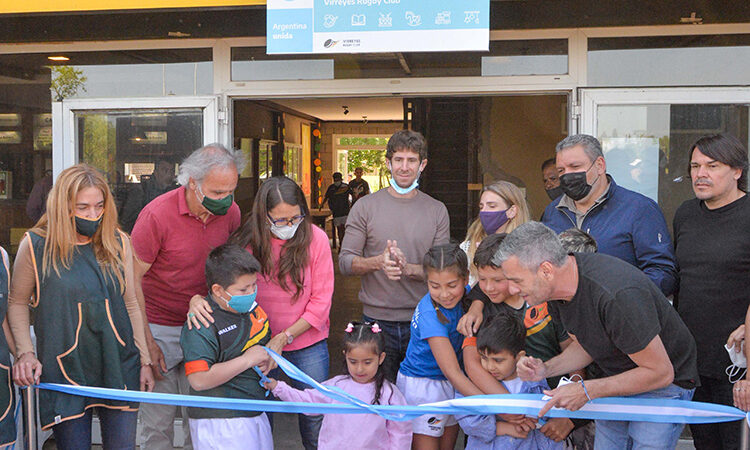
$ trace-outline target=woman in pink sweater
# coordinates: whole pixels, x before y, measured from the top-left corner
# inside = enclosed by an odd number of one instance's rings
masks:
[[[385,358],[383,333],[377,323],[356,323],[350,323],[345,331],[344,352],[348,374],[337,376],[325,382],[325,385],[336,387],[364,402],[382,405],[403,405],[407,404],[403,395],[394,384],[385,379],[385,372],[382,367]],[[347,448],[377,450],[406,450],[411,447],[412,435],[412,426],[410,421],[391,421],[374,414],[329,414],[324,416],[318,444],[318,450],[335,450]],[[323,403],[334,403],[331,398],[314,389],[295,389],[283,382],[271,379],[264,385],[277,397],[285,401]]]
[[[311,223],[311,216],[302,191],[294,181],[285,177],[272,177],[264,182],[256,196],[252,211],[244,224],[230,237],[229,242],[241,245],[257,258],[263,270],[259,275],[256,301],[267,313],[273,335],[267,346],[286,358],[318,382],[329,377],[329,357],[327,343],[330,323],[329,317],[334,285],[334,272],[329,241],[325,232]],[[316,449],[322,416],[299,415],[299,426],[305,449]],[[193,326],[199,327],[213,321],[208,304],[201,296],[191,299],[189,319]]]

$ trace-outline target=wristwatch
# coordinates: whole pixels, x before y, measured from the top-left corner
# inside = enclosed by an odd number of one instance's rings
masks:
[[[287,337],[287,345],[293,344],[292,343],[294,339],[294,335],[289,332],[288,330],[284,330],[283,332]]]

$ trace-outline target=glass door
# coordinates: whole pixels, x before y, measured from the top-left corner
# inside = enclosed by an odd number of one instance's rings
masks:
[[[750,122],[750,88],[669,88],[633,89],[581,89],[581,132],[595,136],[601,141],[608,172],[619,185],[641,193],[658,202],[670,227],[676,210],[682,202],[693,197],[688,169],[691,145],[700,137],[707,134],[731,133],[748,147]]]
[[[216,99],[212,97],[191,97],[183,98],[67,100],[53,104],[53,170],[55,178],[64,168],[83,161],[100,169],[107,178],[114,196],[123,228],[129,232],[142,206],[157,196],[176,187],[175,176],[179,163],[194,150],[206,144],[217,141],[217,120]]]

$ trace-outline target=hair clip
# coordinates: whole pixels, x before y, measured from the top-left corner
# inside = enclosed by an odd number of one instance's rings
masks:
[[[374,323],[371,327],[371,331],[376,334],[381,332],[382,330],[379,325],[378,323]]]
[[[354,325],[350,322],[349,324],[348,322],[347,328],[345,330],[346,333],[351,333],[353,330]]]

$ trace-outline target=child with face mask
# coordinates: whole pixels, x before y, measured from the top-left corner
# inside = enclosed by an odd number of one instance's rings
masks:
[[[255,301],[258,287],[257,278],[260,266],[257,260],[240,246],[232,244],[225,244],[213,250],[206,261],[206,279],[209,291],[206,300],[212,308],[214,321],[210,326],[198,328],[185,324],[182,331],[180,342],[185,357],[185,370],[193,395],[247,399],[264,399],[264,389],[259,385],[260,377],[256,370],[268,371],[270,359],[263,347],[271,338],[270,326],[265,312]],[[240,442],[255,448],[269,449],[274,447],[269,421],[265,413],[224,409],[188,408],[191,438],[195,448],[234,448]]]
[[[311,217],[303,191],[295,181],[282,175],[265,180],[257,194],[252,208],[243,225],[230,236],[229,242],[238,245],[255,257],[260,264],[257,303],[267,312],[273,336],[266,346],[284,357],[315,380],[321,382],[329,378],[329,358],[327,340],[330,324],[329,318],[334,286],[334,274],[330,243],[324,230],[312,224]],[[200,296],[194,296],[190,303],[189,314],[189,326],[200,328],[213,322],[213,308]],[[316,448],[322,416],[298,416],[303,445],[308,450]],[[294,387],[300,389],[306,387],[303,383],[293,382]]]

